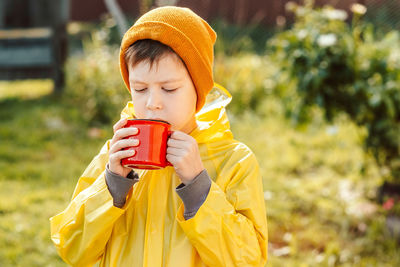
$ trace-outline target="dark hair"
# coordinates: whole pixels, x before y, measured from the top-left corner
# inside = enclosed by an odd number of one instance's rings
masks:
[[[158,41],[150,39],[143,39],[137,41],[131,45],[129,47],[125,52],[125,61],[128,66],[129,63],[132,67],[143,61],[149,60],[150,64],[151,69],[154,63],[159,61],[164,55],[169,54],[174,54],[181,60],[185,67],[186,67],[185,63],[178,54],[176,54],[172,48]]]

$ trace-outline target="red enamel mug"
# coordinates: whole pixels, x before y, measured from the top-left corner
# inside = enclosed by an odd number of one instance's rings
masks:
[[[123,149],[133,149],[137,152],[133,156],[122,159],[121,164],[125,167],[137,169],[147,169],[151,170],[158,169],[173,165],[166,160],[167,141],[172,132],[170,129],[171,125],[167,122],[159,120],[137,119],[128,119],[124,128],[129,127],[134,127],[138,129],[138,133],[135,135],[129,136],[123,139],[139,139],[139,145],[134,147],[128,147]]]

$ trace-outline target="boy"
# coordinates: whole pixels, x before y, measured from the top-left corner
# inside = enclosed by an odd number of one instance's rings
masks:
[[[189,9],[176,7],[161,7],[146,13],[128,30],[122,41],[120,53],[120,66],[122,77],[133,98],[121,113],[121,119],[114,126],[114,137],[106,143],[81,176],[76,187],[70,204],[63,212],[51,218],[51,236],[62,258],[68,263],[75,266],[91,266],[100,260],[100,266],[142,266],[151,267],[172,266],[264,266],[267,259],[267,226],[262,182],[257,161],[250,149],[243,144],[233,139],[225,109],[231,98],[226,90],[219,87],[206,102],[206,97],[214,85],[212,73],[213,51],[216,34],[207,23]],[[121,159],[133,155],[135,151],[121,149],[138,145],[136,140],[122,138],[137,134],[137,128],[123,128],[127,118],[158,119],[169,121],[173,132],[167,143],[167,160],[174,165],[158,170],[133,170],[121,166]]]

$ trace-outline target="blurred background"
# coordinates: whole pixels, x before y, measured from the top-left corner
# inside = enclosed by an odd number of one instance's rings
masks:
[[[228,89],[234,97],[227,111],[235,137],[249,146],[257,156],[262,172],[269,230],[269,266],[400,266],[400,0],[322,0],[318,1],[244,0],[203,0],[199,1],[149,0],[0,0],[0,266],[64,266],[50,240],[48,219],[67,206],[78,178],[112,133],[112,126],[119,118],[120,112],[130,98],[119,73],[118,57],[121,35],[140,15],[157,6],[174,5],[189,7],[208,21],[218,34],[215,50],[214,80]]]

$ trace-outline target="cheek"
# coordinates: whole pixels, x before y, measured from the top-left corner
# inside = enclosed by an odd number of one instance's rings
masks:
[[[138,117],[139,118],[144,116],[145,107],[145,103],[143,99],[144,98],[139,96],[133,95],[132,96],[132,102],[133,104],[136,117]]]
[[[188,119],[194,114],[195,110],[195,103],[193,99],[193,98],[186,94],[183,94],[178,97],[176,96],[170,99],[170,101],[167,101],[165,106],[165,111],[172,123],[176,125],[173,125],[178,128],[182,126],[183,124],[187,123]]]
[[[190,89],[185,92],[185,99],[184,103],[187,103],[187,109],[191,110],[192,109],[196,109],[197,97],[196,91],[195,91],[194,87],[191,87]]]
[[[186,92],[186,93],[182,95],[178,101],[176,101],[176,105],[180,107],[179,108],[183,114],[181,115],[190,115],[194,112],[196,108],[196,104],[197,98],[196,94],[192,94],[191,92]]]

